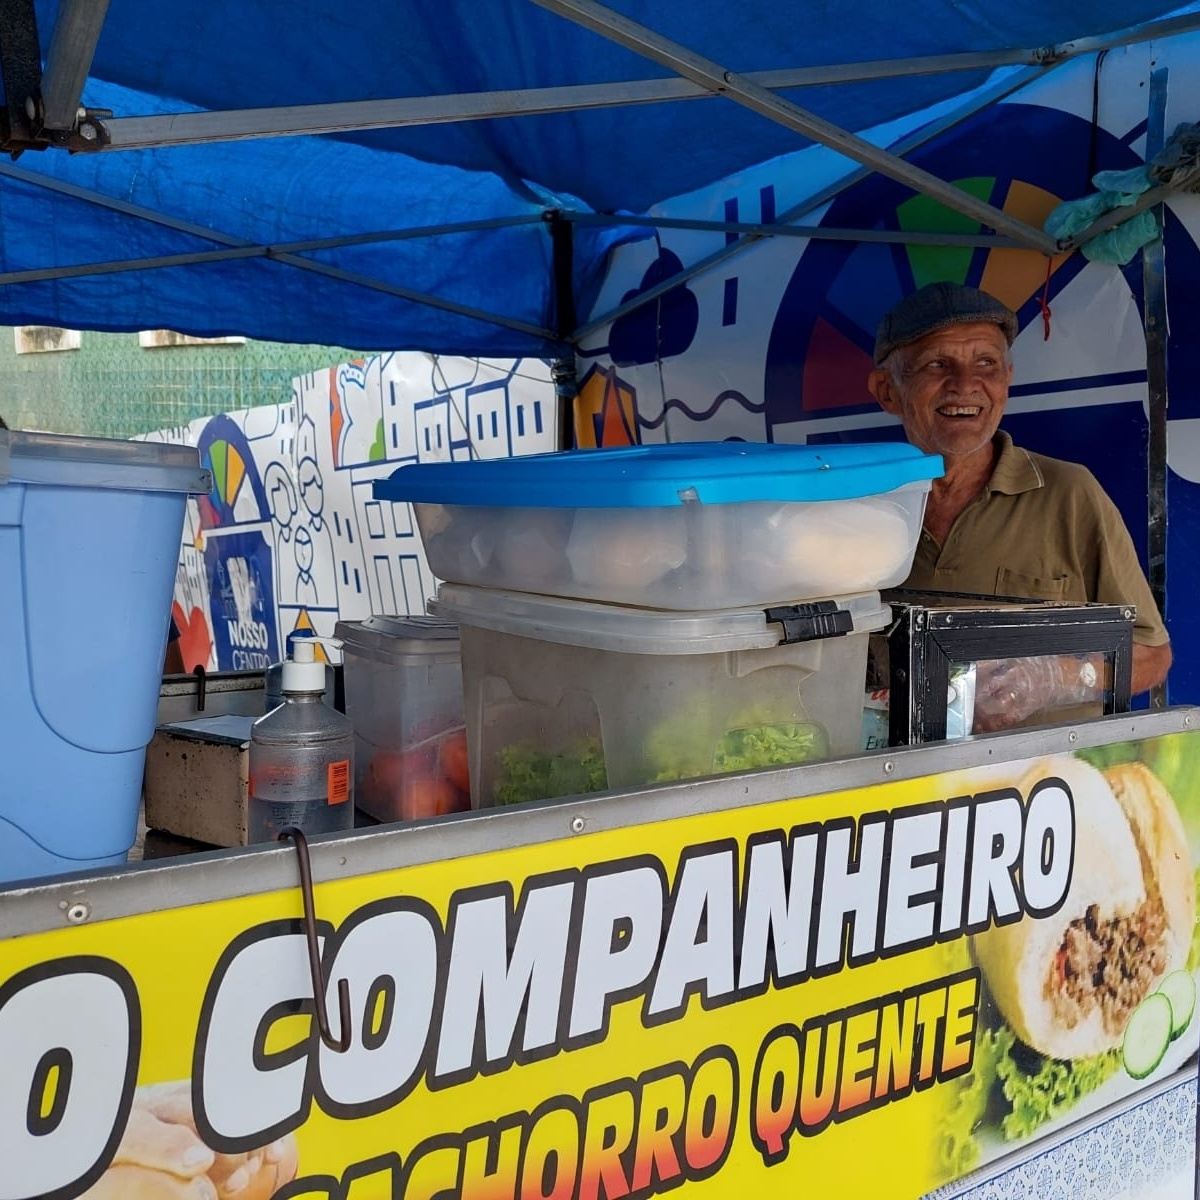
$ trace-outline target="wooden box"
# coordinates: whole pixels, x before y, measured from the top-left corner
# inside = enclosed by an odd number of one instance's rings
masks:
[[[160,724],[147,750],[144,789],[146,826],[215,846],[228,847],[247,845],[247,810],[249,739],[254,716],[231,714]]]

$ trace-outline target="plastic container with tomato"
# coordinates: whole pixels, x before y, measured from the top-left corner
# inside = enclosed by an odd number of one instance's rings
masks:
[[[343,642],[346,714],[354,725],[356,738],[356,801],[359,808],[381,821],[413,820],[462,811],[470,806],[460,652],[457,625],[433,618],[375,616],[359,622],[339,621],[336,634]]]

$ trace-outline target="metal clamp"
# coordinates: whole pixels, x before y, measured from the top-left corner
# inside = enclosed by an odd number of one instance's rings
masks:
[[[765,610],[765,616],[768,622],[778,622],[783,628],[782,644],[789,644],[851,633],[854,628],[853,617],[849,610],[842,608],[834,601],[817,601],[813,602],[773,607]]]
[[[330,1028],[325,1000],[326,982],[321,962],[317,933],[311,870],[307,839],[303,832],[295,827],[286,827],[278,835],[278,841],[292,839],[295,843],[298,856],[306,938],[316,1017],[321,1040],[330,1050],[341,1053],[349,1050],[351,1042],[350,1002],[348,981],[344,976],[338,980],[338,994],[340,1025],[340,1037],[335,1039]]]

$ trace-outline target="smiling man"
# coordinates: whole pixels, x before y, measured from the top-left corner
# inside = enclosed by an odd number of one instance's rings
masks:
[[[914,565],[905,587],[1070,601],[1136,605],[1132,681],[1135,695],[1163,681],[1172,660],[1168,636],[1119,511],[1085,467],[1020,450],[1000,428],[1012,375],[1010,348],[1018,330],[1015,314],[989,293],[950,283],[935,283],[908,296],[885,315],[878,329],[869,389],[883,409],[899,418],[912,445],[944,457],[945,475],[932,485]]]

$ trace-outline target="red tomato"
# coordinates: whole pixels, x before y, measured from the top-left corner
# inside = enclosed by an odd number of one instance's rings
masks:
[[[452,787],[453,796],[447,795],[446,802],[451,806],[438,811],[448,813],[469,811],[471,806],[469,793]]]
[[[470,788],[468,761],[468,750],[465,730],[459,730],[452,733],[442,740],[439,747],[438,761],[441,772],[448,781],[458,790],[469,794]]]
[[[386,801],[388,794],[369,769],[356,785],[356,803],[360,806],[368,809],[378,806]]]
[[[427,742],[404,751],[401,756],[405,778],[430,778],[439,775],[437,742]]]
[[[446,780],[415,777],[405,780],[400,791],[399,800],[399,818],[405,820],[420,819],[458,811],[460,793]]]
[[[437,745],[433,743],[399,753],[392,751],[379,751],[371,758],[367,773],[377,784],[392,790],[397,789],[409,778],[422,777],[427,778],[436,776],[439,772],[437,762]]]
[[[393,793],[401,787],[405,776],[405,764],[403,755],[388,751],[378,751],[370,760],[365,780],[372,793]]]

